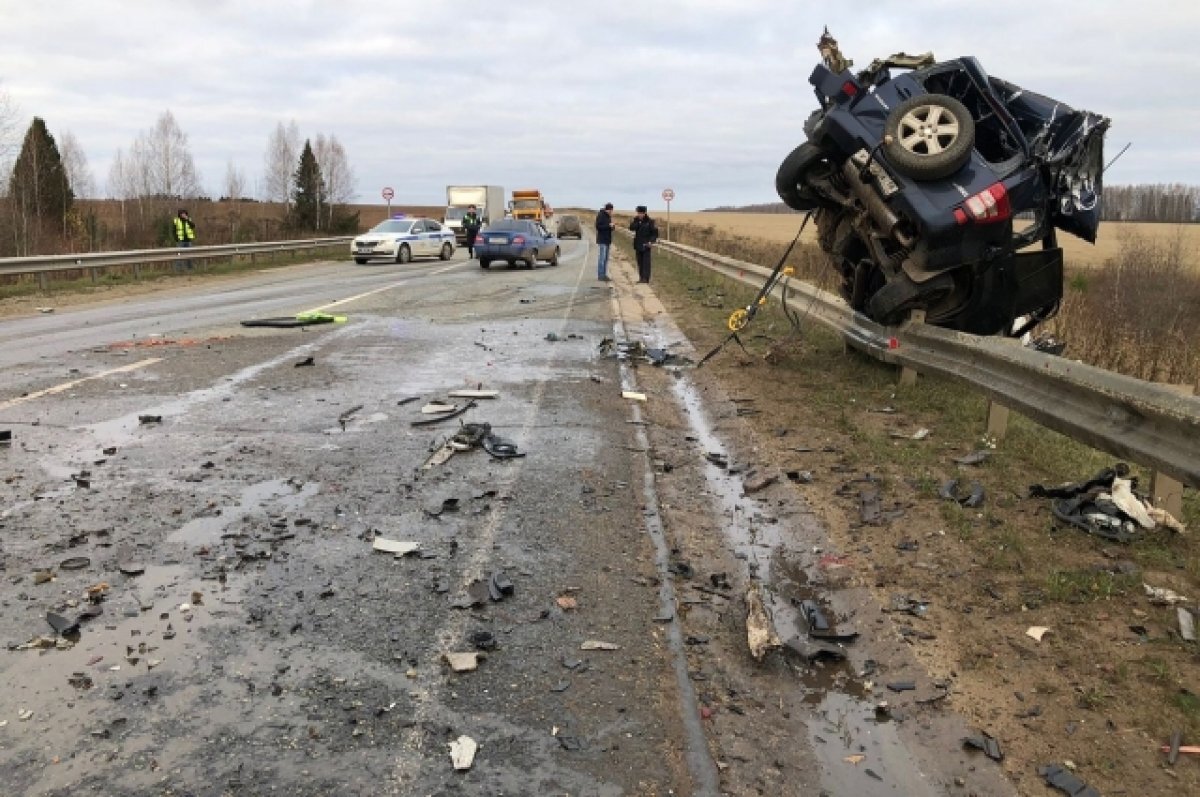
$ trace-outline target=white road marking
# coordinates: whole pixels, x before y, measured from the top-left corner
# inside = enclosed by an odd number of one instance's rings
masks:
[[[150,358],[143,360],[86,377],[64,383],[0,403],[0,411],[44,396],[58,394],[86,382],[116,374],[130,372],[141,369],[162,361],[163,358]]]
[[[360,294],[335,301],[303,312],[308,313],[324,312],[329,309],[380,293],[400,287],[408,283],[410,279],[404,279]],[[440,275],[464,263],[460,261],[429,272],[430,276]]]

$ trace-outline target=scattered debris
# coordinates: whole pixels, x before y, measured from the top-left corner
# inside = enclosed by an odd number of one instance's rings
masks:
[[[490,586],[488,582],[475,579],[467,586],[467,594],[451,602],[452,608],[468,609],[483,605],[489,600],[490,594]]]
[[[315,365],[315,361],[314,357],[310,356],[302,360],[295,363],[294,367],[310,367]]]
[[[1149,584],[1143,583],[1144,590],[1151,603],[1157,605],[1174,605],[1184,603],[1188,603],[1189,599],[1170,589],[1162,587],[1153,587]]]
[[[747,612],[746,624],[748,645],[752,656],[757,660],[761,661],[763,657],[769,650],[781,647],[782,643],[765,608],[761,592],[761,586],[753,583],[748,589],[746,594]]]
[[[980,750],[989,758],[998,762],[1003,760],[1004,755],[998,740],[985,732],[982,732],[976,736],[965,737],[962,741],[964,746],[974,748]]]
[[[46,617],[47,622],[58,635],[65,637],[75,634],[79,632],[79,625],[77,621],[70,620],[62,615],[55,612],[47,612]]]
[[[1182,731],[1177,729],[1172,734],[1169,745],[1166,749],[1168,756],[1167,761],[1168,765],[1174,766],[1178,759],[1178,756],[1181,750],[1183,736]]]
[[[889,690],[896,692],[915,691],[916,685],[914,681],[894,681],[896,682],[891,682],[886,685]]]
[[[0,447],[10,447],[12,442],[12,430],[0,430]]]
[[[415,552],[419,549],[420,543],[413,541],[402,541],[381,537],[376,537],[373,541],[372,546],[373,550],[394,554],[396,558],[400,558]]]
[[[499,397],[499,391],[495,390],[471,389],[461,389],[450,391],[447,395],[452,398],[485,399],[494,399]]]
[[[492,573],[488,583],[488,590],[490,599],[494,602],[502,601],[505,597],[510,596],[515,593],[515,587],[507,575],[502,571],[499,570]]]
[[[143,414],[138,416],[139,424],[157,424],[162,423],[162,415]]]
[[[853,754],[843,758],[844,762],[856,765],[860,763],[865,759],[865,755],[861,754]]]
[[[613,651],[621,649],[620,645],[615,643],[597,640],[587,640],[581,644],[580,649],[587,651],[594,651],[598,650],[609,651]]]
[[[1050,787],[1058,789],[1071,797],[1101,797],[1100,793],[1073,774],[1066,766],[1058,764],[1051,764],[1039,768],[1038,772]]]
[[[721,469],[727,469],[729,464],[727,458],[724,454],[713,452],[707,452],[704,457],[708,462]]]
[[[445,402],[435,400],[424,405],[421,409],[421,413],[426,415],[441,414],[452,412],[459,408],[457,404]]]
[[[409,424],[412,426],[418,426],[431,425],[446,420],[457,417],[476,407],[476,403],[472,400],[461,406],[453,405],[447,405],[443,403],[437,402],[425,405],[422,409],[422,413],[431,416],[414,420]],[[453,409],[447,410],[435,410],[431,412],[426,412],[426,408],[436,406],[448,406]]]
[[[550,687],[550,691],[558,693],[564,692],[572,685],[569,679],[560,679],[554,686]]]
[[[823,643],[814,643],[797,637],[788,640],[784,645],[785,649],[797,655],[810,664],[822,661],[829,662],[843,661],[846,657],[846,653],[841,649],[832,645]]]
[[[1195,619],[1191,611],[1179,605],[1177,608],[1177,616],[1180,633],[1181,638],[1186,642],[1196,642]]]
[[[645,393],[633,391],[622,391],[622,398],[642,402],[647,402],[647,397]]]
[[[814,476],[811,471],[803,470],[786,471],[786,475],[789,480],[795,483],[802,484],[811,484],[814,480]]]
[[[1030,626],[1025,633],[1025,635],[1039,642],[1041,642],[1044,636],[1053,630],[1047,627],[1037,626]]]
[[[759,476],[751,472],[743,483],[743,490],[745,495],[748,495],[759,492],[778,481],[779,475],[774,473],[772,474]]]
[[[564,611],[571,611],[578,608],[577,598],[569,595],[560,595],[555,600],[558,607]]]
[[[479,745],[471,738],[461,734],[455,741],[450,743],[450,752],[453,766],[456,771],[470,770]]]
[[[1130,472],[1129,466],[1123,462],[1118,462],[1112,467],[1100,471],[1092,479],[1078,483],[1067,483],[1054,487],[1049,487],[1039,484],[1029,486],[1029,496],[1045,498],[1071,498],[1094,491],[1100,488],[1111,488],[1114,478],[1126,478]]]
[[[471,632],[468,636],[468,640],[476,649],[484,651],[494,650],[497,646],[497,642],[493,633],[486,630],[479,630]]]
[[[962,507],[971,508],[979,507],[984,503],[985,493],[983,486],[978,482],[971,482],[970,491],[966,496],[959,493],[960,483],[959,479],[951,479],[942,485],[939,491],[939,495],[942,499],[959,503]]]
[[[922,427],[910,434],[901,432],[893,431],[890,434],[891,437],[897,439],[905,439],[919,441],[926,439],[930,436],[931,430]]]
[[[78,556],[66,559],[59,563],[59,569],[70,571],[80,570],[89,567],[91,563],[90,558],[83,556]]]
[[[420,400],[420,396],[408,396],[397,401],[397,406],[403,406],[416,401]]]
[[[927,614],[928,606],[928,601],[917,599],[913,599],[907,596],[899,595],[894,595],[891,600],[889,606],[882,610],[886,612],[893,612],[906,613],[916,617],[923,617]]]
[[[443,654],[447,663],[454,672],[467,672],[476,670],[482,654],[476,651],[470,652],[448,652]]]
[[[1156,523],[1176,533],[1184,534],[1187,530],[1187,526],[1174,517],[1166,510],[1160,507],[1152,506],[1147,506],[1146,510],[1148,514]]]
[[[34,713],[32,710],[21,708],[18,713],[18,719],[21,721],[27,721],[33,717]]]
[[[954,462],[961,465],[977,465],[982,463],[990,457],[991,452],[986,449],[982,449],[970,453],[963,456],[954,458]]]

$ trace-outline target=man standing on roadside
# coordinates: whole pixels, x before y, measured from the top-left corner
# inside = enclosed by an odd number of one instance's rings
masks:
[[[612,238],[613,226],[612,216],[613,204],[609,201],[597,215],[595,223],[597,248],[597,272],[599,281],[609,281],[607,274],[607,265]]]
[[[648,215],[646,206],[640,204],[636,209],[636,214],[630,225],[630,229],[634,232],[633,246],[637,260],[639,278],[638,283],[649,284],[651,276],[651,247],[658,241],[658,231],[657,226],[653,219]]]
[[[195,240],[195,227],[186,209],[180,209],[176,217],[173,221],[175,242],[179,248],[190,248]],[[192,265],[190,260],[179,262],[179,267],[190,269]]]
[[[474,247],[477,236],[481,228],[482,224],[475,205],[470,205],[467,212],[462,219],[462,225],[465,235],[465,244],[468,250],[469,258],[474,258]]]

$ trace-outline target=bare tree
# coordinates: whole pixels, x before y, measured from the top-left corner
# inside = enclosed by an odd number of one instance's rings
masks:
[[[325,190],[323,199],[326,218],[325,226],[329,227],[332,223],[334,213],[337,206],[348,204],[355,194],[354,190],[355,178],[353,170],[349,164],[345,150],[334,134],[327,137],[318,133],[314,150],[324,180]]]
[[[246,178],[244,172],[230,159],[227,164],[224,186],[224,195],[229,201],[230,242],[237,242],[241,218],[241,201],[246,195]]]
[[[96,196],[96,182],[88,163],[86,154],[78,140],[72,132],[64,131],[59,137],[58,141],[60,154],[72,189],[77,198],[91,198]]]
[[[0,167],[7,173],[11,167],[11,158],[15,155],[19,142],[19,130],[18,125],[19,109],[6,91],[0,91]]]
[[[118,200],[121,214],[122,238],[127,240],[128,232],[127,203],[138,195],[138,188],[133,165],[126,157],[122,150],[118,149],[111,165],[107,181],[106,192],[108,197]]]
[[[169,109],[161,115],[152,129],[142,136],[144,152],[147,159],[148,195],[166,198],[190,198],[200,195],[199,177],[195,169],[193,157],[188,146],[188,137],[179,126]]]
[[[300,153],[300,138],[298,126],[294,120],[286,127],[282,122],[278,123],[276,129],[270,134],[264,159],[264,173],[265,189],[263,199],[270,202],[278,202],[290,205],[292,181]]]

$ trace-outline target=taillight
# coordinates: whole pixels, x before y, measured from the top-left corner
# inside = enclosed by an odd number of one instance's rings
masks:
[[[852,97],[856,96],[859,90],[856,84],[852,81],[846,81],[841,88],[842,92],[848,97]]]
[[[525,244],[525,238],[519,235],[512,238],[512,244]]]
[[[960,226],[972,221],[978,224],[987,224],[1000,222],[1011,218],[1012,212],[1010,199],[1002,182],[998,182],[965,200],[963,207],[955,209],[954,213],[955,221]]]

